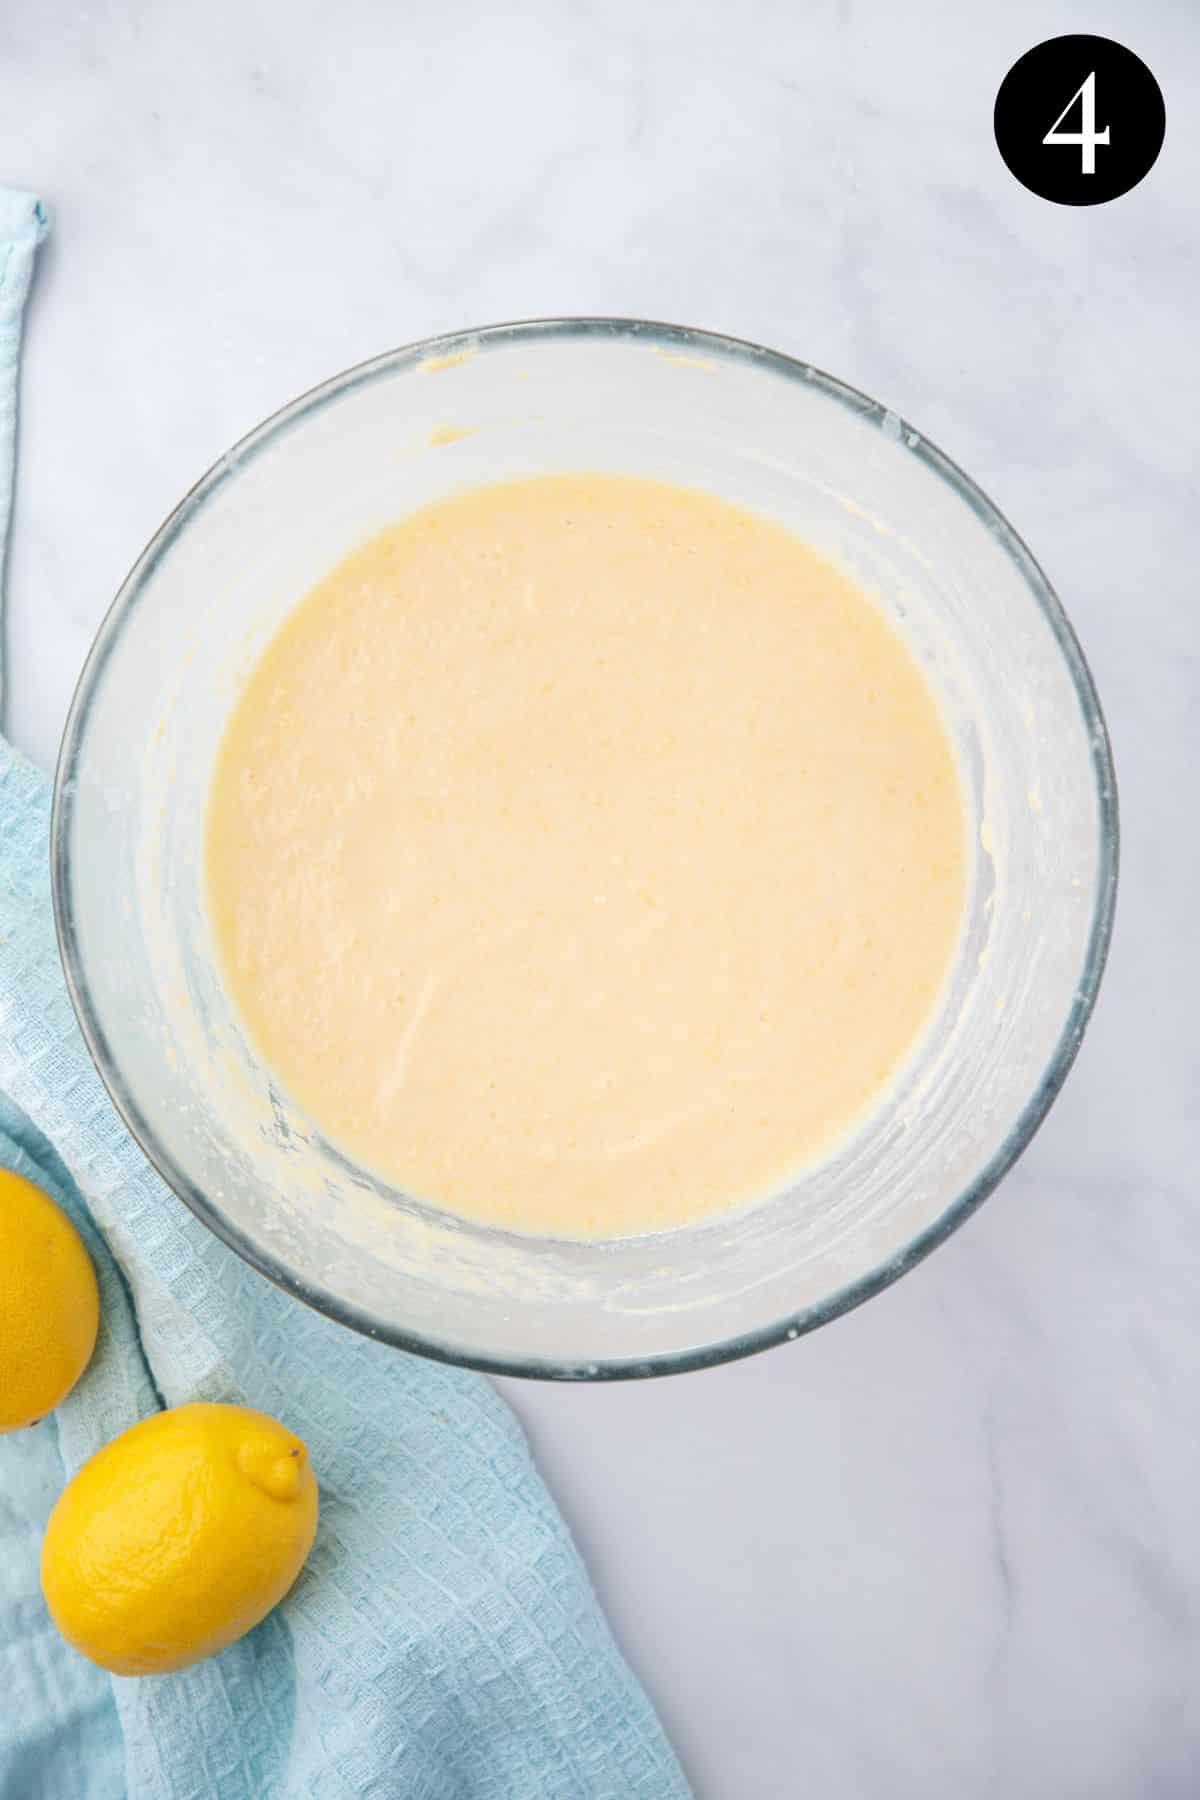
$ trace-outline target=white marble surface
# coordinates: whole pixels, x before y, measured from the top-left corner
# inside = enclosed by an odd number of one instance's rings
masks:
[[[656,1696],[701,1796],[1055,1800],[1192,1796],[1200,1789],[1200,1255],[1196,774],[1200,769],[1200,629],[1196,604],[1198,37],[1190,0],[982,4],[832,0],[465,4],[46,0],[0,13],[1,178],[38,189],[57,215],[30,315],[19,504],[11,566],[9,729],[48,765],[88,639],[131,559],[183,489],[234,437],[302,387],[385,346],[460,325],[553,311],[637,313],[718,327],[795,351],[885,399],[961,460],[1018,524],[1058,585],[1092,661],[1113,730],[1123,800],[1125,859],[1114,956],[1093,1028],[1063,1098],[1019,1168],[966,1230],[896,1288],[818,1335],[736,1367],[629,1389],[507,1388],[589,1553],[618,1634]],[[1135,193],[1097,210],[1057,210],[1017,188],[995,154],[989,122],[995,87],[1014,57],[1052,30],[1109,31],[1145,55],[1167,92],[1168,142],[1158,167]]]

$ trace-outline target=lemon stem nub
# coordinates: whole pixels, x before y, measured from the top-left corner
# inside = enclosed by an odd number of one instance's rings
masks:
[[[281,1456],[278,1444],[251,1439],[243,1442],[238,1451],[238,1467],[247,1478],[272,1498],[281,1501],[293,1500],[299,1491],[305,1462],[305,1449],[299,1444],[291,1446]]]

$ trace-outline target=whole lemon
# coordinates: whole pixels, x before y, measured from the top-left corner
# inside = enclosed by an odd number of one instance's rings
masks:
[[[63,1635],[80,1653],[116,1674],[143,1675],[176,1671],[224,1648],[255,1626],[285,1594],[299,1573],[314,1538],[318,1513],[317,1485],[303,1443],[270,1416],[240,1405],[195,1402],[150,1416],[113,1439],[86,1462],[63,1491],[49,1517],[42,1548],[41,1579],[50,1614]]]
[[[87,1366],[95,1344],[99,1317],[98,1289],[91,1260],[76,1229],[58,1205],[32,1182],[9,1170],[0,1170],[0,1434],[35,1423],[61,1402]]]

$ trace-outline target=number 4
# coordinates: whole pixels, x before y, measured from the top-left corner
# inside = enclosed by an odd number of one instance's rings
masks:
[[[1087,76],[1042,140],[1044,145],[1077,145],[1081,147],[1082,173],[1088,176],[1096,172],[1095,150],[1098,145],[1108,146],[1110,142],[1110,128],[1106,127],[1098,134],[1095,125],[1095,71]],[[1058,129],[1078,100],[1081,107],[1080,131],[1062,131]]]

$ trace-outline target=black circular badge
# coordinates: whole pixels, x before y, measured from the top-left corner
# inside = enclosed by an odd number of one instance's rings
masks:
[[[1148,173],[1159,155],[1165,136],[1165,105],[1159,85],[1149,68],[1135,53],[1111,39],[1090,35],[1065,35],[1042,42],[1022,56],[1003,79],[994,106],[994,130],[998,148],[1011,173],[1030,191],[1054,203],[1076,206],[1101,204],[1128,192]]]

